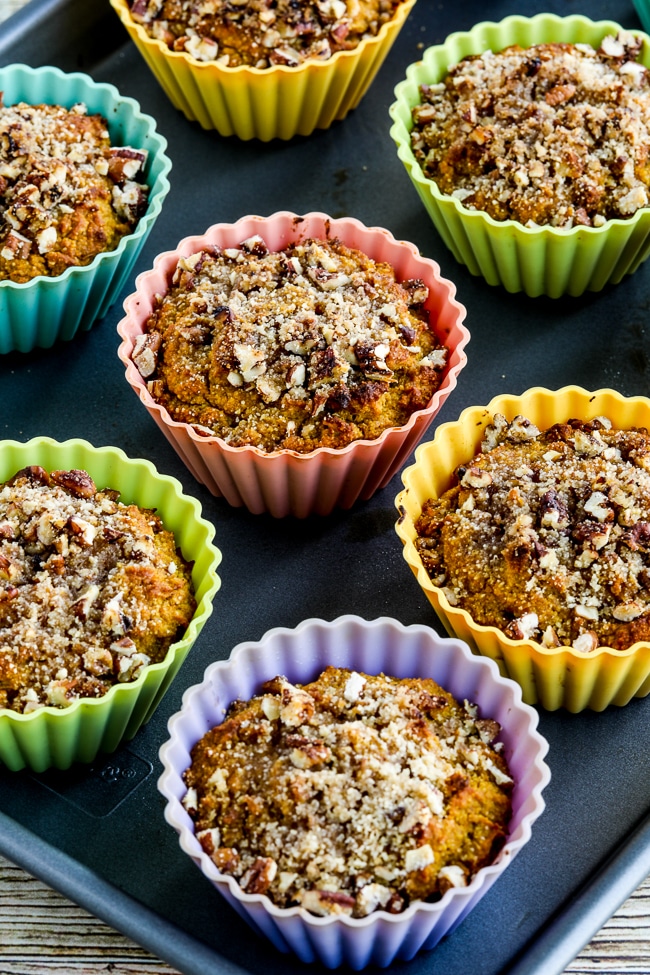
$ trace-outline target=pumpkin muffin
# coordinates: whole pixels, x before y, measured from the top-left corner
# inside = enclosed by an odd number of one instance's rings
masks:
[[[541,430],[521,415],[509,422],[497,413],[485,431],[480,453],[456,469],[456,484],[438,498],[426,500],[416,524],[416,549],[434,585],[441,588],[451,606],[464,608],[478,625],[495,626],[511,638],[532,640],[549,649],[566,645],[586,654],[603,645],[621,651],[650,638],[650,436],[646,428],[616,429],[605,416],[586,421],[574,419]]]
[[[69,267],[89,265],[98,253],[115,250],[124,235],[131,234],[147,207],[148,188],[140,182],[147,156],[146,150],[112,146],[106,121],[100,114],[89,114],[84,103],[75,104],[69,109],[56,105],[17,103],[5,106],[0,95],[0,279],[22,284],[38,276],[59,276]]]
[[[206,0],[198,4],[189,0],[130,0],[131,17],[144,28],[151,37],[161,41],[172,50],[185,52],[200,61],[217,61],[227,67],[247,66],[265,68],[276,65],[295,67],[309,59],[326,60],[338,51],[355,49],[366,38],[376,36],[382,25],[392,18],[401,0],[325,0],[321,3],[310,0],[243,0]]]
[[[480,718],[474,705],[458,702],[431,679],[397,678],[329,666],[308,685],[293,684],[281,675],[267,682],[251,701],[234,701],[222,723],[209,730],[193,748],[185,779],[188,789],[183,804],[194,821],[196,837],[220,870],[235,877],[245,892],[266,894],[278,907],[301,906],[312,914],[362,917],[379,910],[401,914],[413,900],[437,900],[451,887],[465,887],[480,868],[492,862],[505,842],[511,811],[512,779],[496,738],[500,729],[498,722]]]
[[[543,43],[525,47],[516,44],[499,51],[468,56],[453,66],[439,83],[420,85],[421,102],[412,109],[411,147],[424,175],[435,182],[441,192],[457,198],[467,209],[484,211],[496,221],[515,220],[524,225],[569,228],[575,225],[599,227],[612,218],[627,219],[649,204],[650,85],[647,68],[637,60],[643,38],[623,31],[605,37],[597,49],[585,43]]]
[[[440,384],[448,352],[437,340],[424,307],[430,292],[421,280],[397,281],[394,270],[337,240],[302,239],[277,252],[270,251],[259,234],[234,247],[215,247],[180,258],[171,282],[134,345],[132,359],[155,401],[165,408],[173,420],[190,424],[199,432],[220,437],[232,447],[253,446],[268,451],[284,449],[306,454],[320,447],[341,448],[357,440],[378,438],[385,429],[403,426],[414,411],[425,409]]]
[[[47,705],[65,708],[78,698],[102,698],[113,684],[134,681],[148,664],[162,661],[170,646],[188,626],[197,607],[190,575],[191,567],[178,551],[173,534],[165,529],[156,512],[119,502],[116,490],[98,490],[90,476],[83,470],[45,470],[39,466],[23,468],[0,487],[0,707],[26,714]]]

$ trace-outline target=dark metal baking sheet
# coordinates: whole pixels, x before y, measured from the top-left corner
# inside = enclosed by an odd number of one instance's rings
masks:
[[[0,436],[10,438],[82,436],[97,445],[114,444],[177,477],[216,526],[216,541],[223,552],[222,581],[212,616],[157,713],[133,741],[91,767],[41,775],[0,771],[0,851],[189,975],[301,972],[305,967],[281,955],[250,932],[179,849],[174,832],[163,821],[157,752],[185,688],[201,679],[206,664],[274,626],[294,626],[311,615],[328,619],[347,613],[441,626],[406,565],[393,527],[399,476],[370,501],[324,518],[276,521],[231,508],[195,482],[125,384],[115,328],[128,287],[104,320],[72,342],[48,350],[0,357]],[[201,130],[170,106],[105,0],[36,0],[0,28],[0,62],[50,63],[114,83],[156,117],[172,157],[171,191],[134,273],[149,268],[156,253],[218,221],[232,221],[247,213],[320,210],[388,228],[396,237],[411,240],[456,283],[472,336],[468,364],[437,422],[456,418],[462,409],[501,392],[520,392],[532,385],[614,387],[626,395],[650,393],[650,263],[616,287],[577,299],[530,299],[487,286],[454,261],[429,222],[391,143],[387,110],[406,67],[426,47],[489,16],[496,21],[511,13],[581,13],[639,27],[631,0],[495,2],[420,0],[369,93],[354,113],[328,131],[282,143],[243,143]],[[396,968],[405,975],[438,972],[448,975],[551,975],[558,974],[650,870],[650,697],[601,713],[540,712],[540,729],[550,742],[551,782],[545,793],[547,807],[524,850],[461,926],[436,949]]]

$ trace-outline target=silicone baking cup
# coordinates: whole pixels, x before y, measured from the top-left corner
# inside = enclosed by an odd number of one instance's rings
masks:
[[[507,395],[497,396],[486,406],[471,407],[463,411],[458,421],[441,425],[432,440],[416,450],[415,463],[402,473],[404,489],[395,499],[400,515],[395,530],[404,544],[403,555],[448,632],[466,641],[475,652],[488,656],[498,664],[502,672],[522,685],[524,700],[531,704],[539,703],[549,711],[564,707],[573,713],[589,708],[599,712],[609,705],[625,705],[634,697],[642,697],[650,693],[650,643],[640,642],[623,651],[601,646],[587,655],[567,646],[548,650],[532,640],[512,640],[497,628],[476,624],[465,610],[450,605],[441,588],[433,585],[415,548],[415,525],[426,499],[439,496],[451,486],[455,469],[476,455],[485,428],[497,411],[511,421],[517,415],[524,415],[541,429],[575,418],[585,420],[606,415],[617,428],[650,427],[650,400],[643,397],[626,398],[611,390],[588,391],[572,385],[555,391],[534,387],[519,396]]]
[[[122,238],[116,249],[97,255],[91,263],[82,267],[71,267],[57,277],[38,277],[26,283],[0,282],[0,353],[15,351],[28,352],[37,347],[49,348],[58,340],[70,340],[77,332],[90,329],[94,322],[104,316],[124,285],[160,211],[169,187],[168,174],[172,164],[166,153],[167,142],[157,131],[154,119],[142,113],[136,101],[121,95],[113,85],[96,82],[87,75],[79,73],[66,74],[54,67],[33,68],[20,64],[0,68],[0,86],[6,106],[22,100],[31,104],[56,104],[68,107],[83,101],[90,113],[100,113],[107,119],[112,145],[131,146],[148,151],[144,180],[149,189],[148,207],[133,233]]]
[[[257,643],[243,643],[234,649],[229,660],[212,664],[205,672],[204,681],[184,692],[181,711],[169,720],[170,737],[159,752],[164,769],[157,786],[167,801],[164,818],[178,832],[181,849],[190,856],[206,877],[255,931],[266,936],[281,952],[293,952],[304,962],[318,961],[330,969],[345,964],[357,970],[369,964],[385,967],[396,959],[411,959],[420,949],[430,949],[457,926],[495,882],[531,836],[531,827],[544,808],[542,792],[551,777],[544,761],[548,743],[537,732],[538,713],[522,703],[519,686],[502,677],[493,662],[472,655],[467,646],[458,640],[442,638],[425,626],[407,626],[386,618],[368,622],[353,615],[328,622],[310,618],[294,629],[272,629]],[[220,872],[196,839],[191,818],[181,804],[186,788],[181,775],[190,764],[191,749],[207,730],[222,721],[228,705],[235,699],[247,699],[259,692],[261,683],[281,673],[292,682],[306,683],[316,678],[328,664],[373,674],[385,673],[394,677],[431,677],[458,699],[476,702],[482,717],[490,717],[502,725],[500,736],[515,784],[512,798],[513,813],[505,846],[492,864],[480,870],[467,887],[449,889],[438,903],[413,902],[403,914],[390,914],[380,910],[358,920],[345,916],[316,917],[300,907],[277,908],[266,895],[245,893],[232,877]]]
[[[650,4],[649,0],[633,0],[633,4],[641,22],[644,31],[649,32],[650,30]]]
[[[212,600],[220,585],[217,569],[222,556],[213,543],[214,527],[202,518],[199,502],[182,493],[181,484],[174,478],[159,474],[151,463],[145,460],[128,458],[119,448],[99,447],[78,439],[59,442],[46,438],[35,438],[27,442],[4,441],[0,443],[0,484],[25,466],[38,465],[48,470],[80,469],[89,472],[99,489],[106,487],[120,491],[120,501],[158,510],[166,529],[173,531],[185,559],[193,564],[192,577],[197,603],[195,614],[182,638],[171,646],[164,660],[145,667],[135,682],[113,685],[103,698],[75,700],[68,708],[45,707],[27,714],[0,708],[0,762],[13,771],[26,767],[37,773],[51,767],[65,769],[75,762],[90,762],[101,752],[113,752],[123,740],[129,740],[153,714],[212,611]]]
[[[486,22],[478,24],[470,31],[451,34],[444,43],[427,49],[420,60],[407,67],[406,78],[395,87],[396,100],[389,109],[393,124],[390,131],[400,158],[439,234],[456,259],[475,276],[483,276],[489,285],[501,285],[509,292],[524,292],[530,296],[546,295],[555,298],[566,294],[577,296],[589,290],[598,292],[608,283],[616,284],[626,275],[634,272],[650,253],[650,208],[639,209],[630,219],[612,219],[599,228],[576,226],[569,229],[525,226],[513,220],[496,221],[484,212],[467,209],[454,197],[441,193],[434,181],[425,177],[411,150],[411,110],[420,102],[419,85],[440,82],[451,66],[469,55],[479,55],[486,50],[498,51],[515,44],[525,47],[548,42],[587,43],[598,49],[604,36],[624,30],[618,24],[608,21],[595,22],[578,15],[562,18],[548,13],[529,18],[511,15],[498,23]],[[650,68],[650,38],[642,35],[644,41],[639,61]]]
[[[194,476],[216,496],[223,496],[232,506],[245,506],[253,513],[269,513],[275,517],[329,514],[335,507],[350,508],[358,499],[367,499],[387,484],[414,448],[455,386],[466,359],[464,349],[470,336],[463,323],[467,311],[455,298],[455,284],[441,277],[438,264],[421,256],[413,244],[397,241],[386,229],[366,227],[355,219],[333,219],[319,212],[302,216],[282,211],[269,217],[246,216],[234,224],[216,224],[203,235],[183,239],[176,250],[158,255],[152,269],[137,276],[135,292],[124,301],[125,316],[116,327],[123,340],[117,353],[125,366],[128,383]],[[232,447],[217,437],[198,432],[190,424],[177,422],[153,398],[131,358],[136,337],[144,332],[158,293],[165,293],[179,258],[209,246],[234,247],[255,233],[261,236],[270,250],[280,250],[297,239],[339,237],[347,246],[359,249],[374,260],[391,263],[399,280],[422,278],[430,290],[426,306],[434,333],[450,350],[439,388],[426,408],[412,414],[405,426],[388,429],[376,440],[359,440],[342,449],[319,448],[306,455],[285,449],[266,453],[255,447]]]
[[[245,141],[254,138],[266,141],[276,138],[287,140],[296,135],[308,136],[316,129],[328,128],[334,121],[342,119],[358,105],[383,63],[416,0],[403,0],[391,20],[383,24],[376,36],[365,39],[354,49],[337,52],[327,60],[308,60],[297,67],[274,66],[262,69],[247,66],[227,67],[215,61],[201,62],[185,52],[171,51],[163,42],[149,36],[145,29],[131,18],[128,0],[109,0],[146,63],[174,106],[190,120],[197,121],[204,129],[215,129],[223,136],[234,135]]]

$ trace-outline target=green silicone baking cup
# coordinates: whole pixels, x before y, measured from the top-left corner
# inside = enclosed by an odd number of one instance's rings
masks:
[[[139,221],[133,233],[122,238],[117,248],[97,255],[91,263],[82,267],[71,267],[57,277],[39,277],[22,284],[0,280],[0,353],[15,351],[28,352],[37,347],[50,348],[57,340],[69,340],[79,332],[90,329],[95,321],[102,318],[120,293],[157,218],[169,189],[168,175],[172,162],[166,154],[167,141],[156,129],[155,119],[142,113],[135,99],[122,96],[113,85],[97,82],[83,73],[65,73],[54,67],[33,68],[17,64],[0,68],[0,88],[6,106],[17,102],[57,104],[69,107],[83,101],[90,113],[100,113],[106,118],[112,144],[116,146],[131,146],[147,150],[148,155],[144,178],[149,190],[147,211]]]
[[[515,221],[496,221],[484,212],[466,209],[456,198],[442,193],[433,181],[425,177],[410,148],[411,109],[420,102],[419,85],[437,83],[447,74],[449,67],[469,55],[477,55],[488,49],[496,52],[514,43],[524,47],[547,42],[587,43],[597,49],[605,35],[617,33],[624,29],[612,21],[595,22],[579,15],[563,18],[550,14],[541,14],[534,17],[510,16],[499,22],[482,22],[468,32],[452,33],[443,44],[427,48],[421,60],[407,67],[406,78],[395,87],[396,100],[388,109],[393,122],[390,132],[400,158],[440,236],[459,262],[466,265],[473,275],[483,277],[490,285],[501,285],[509,292],[524,292],[530,296],[546,295],[555,298],[567,294],[576,296],[588,291],[600,291],[606,284],[619,282],[626,275],[634,272],[650,253],[650,208],[639,209],[630,219],[612,219],[599,228],[576,226],[569,229],[546,227],[526,227]],[[639,31],[632,31],[644,40],[639,61],[650,68],[650,37]]]
[[[185,559],[193,564],[192,576],[197,604],[195,613],[183,637],[172,645],[163,661],[146,666],[135,682],[113,685],[103,698],[79,699],[64,709],[48,706],[24,715],[0,707],[0,762],[12,770],[27,768],[39,773],[51,767],[65,769],[76,762],[92,762],[100,752],[111,753],[123,741],[131,739],[154,712],[211,613],[213,598],[221,583],[216,570],[222,555],[213,543],[214,526],[202,517],[199,502],[183,493],[181,484],[174,478],[160,474],[148,460],[128,458],[119,448],[94,446],[80,439],[57,442],[48,438],[35,438],[25,443],[0,441],[0,484],[24,467],[37,464],[47,469],[82,469],[89,473],[99,488],[110,488],[120,491],[120,501],[156,510],[167,529],[172,531]]]

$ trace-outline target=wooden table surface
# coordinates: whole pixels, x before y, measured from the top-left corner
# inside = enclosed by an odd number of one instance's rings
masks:
[[[0,975],[146,975],[174,975],[174,970],[125,937],[0,856]],[[650,877],[634,894],[627,900],[565,971],[575,975],[650,975]],[[0,0],[0,22],[16,11],[29,0]]]

